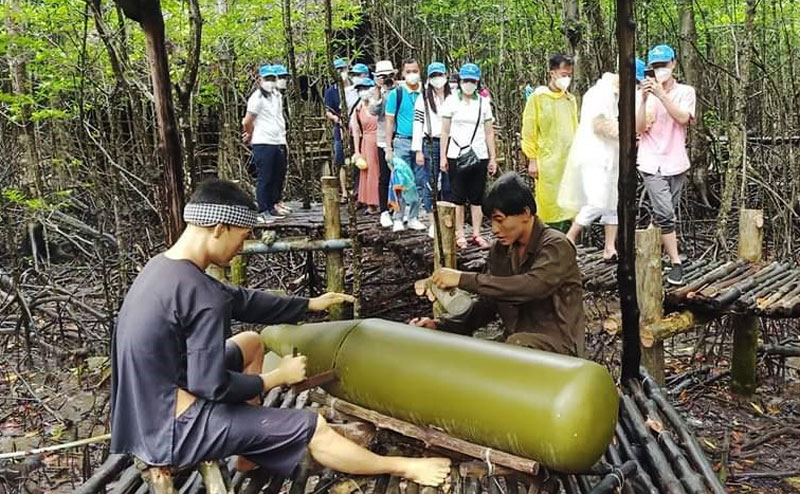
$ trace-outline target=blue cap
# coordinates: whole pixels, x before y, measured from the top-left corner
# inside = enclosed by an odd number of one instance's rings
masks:
[[[276,76],[277,75],[275,71],[275,66],[270,64],[265,64],[267,65],[262,65],[259,70],[259,73],[260,77]]]
[[[675,52],[670,46],[666,45],[659,45],[652,47],[648,54],[648,65],[652,65],[654,63],[658,63],[669,62],[675,59]]]
[[[365,78],[358,78],[353,81],[353,83],[354,87],[358,88],[359,87],[374,87],[375,85],[375,81],[367,77],[363,77]]]
[[[277,64],[273,66],[273,70],[274,70],[276,76],[286,76],[290,75],[285,65],[281,64]]]
[[[479,67],[473,63],[467,63],[462,65],[459,72],[459,77],[462,79],[481,80],[481,71]]]
[[[440,62],[433,62],[428,65],[427,70],[427,77],[431,76],[431,74],[436,73],[447,74],[446,68],[444,64]]]
[[[342,69],[347,68],[348,64],[346,60],[343,58],[338,58],[334,60],[333,65],[335,69]]]
[[[640,82],[644,80],[645,76],[645,72],[646,66],[645,62],[642,59],[636,58],[635,63],[635,75],[636,79]]]
[[[369,74],[369,70],[367,66],[365,64],[361,63],[357,63],[351,68],[349,72],[351,73],[360,74],[364,74],[368,75]]]

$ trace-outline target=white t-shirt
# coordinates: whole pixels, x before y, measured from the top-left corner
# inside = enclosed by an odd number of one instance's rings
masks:
[[[426,117],[426,106],[430,114],[431,138],[439,138],[441,134],[441,112],[444,101],[434,94],[434,101],[436,105],[436,111],[429,105],[425,105],[425,92],[415,101],[412,142],[411,151],[418,151],[422,150],[423,139],[428,133],[428,127]]]
[[[462,98],[459,90],[445,100],[440,113],[442,118],[449,118],[451,122],[450,131],[450,139],[447,150],[447,159],[457,159],[461,153],[461,148],[466,151],[474,132],[475,136],[472,142],[472,148],[479,159],[488,159],[489,157],[485,136],[485,125],[493,123],[493,116],[489,99],[481,96],[477,98]],[[477,131],[475,131],[475,125],[479,119]]]
[[[253,134],[251,144],[285,145],[287,143],[286,138],[286,126],[283,111],[283,97],[281,93],[273,90],[267,98],[261,93],[261,89],[257,89],[250,97],[247,104],[247,113],[255,115]]]

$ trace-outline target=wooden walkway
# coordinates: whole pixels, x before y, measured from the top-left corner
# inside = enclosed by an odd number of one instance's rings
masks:
[[[687,261],[684,265],[685,286],[675,287],[666,283],[666,272],[669,266],[664,267],[665,304],[670,310],[691,309],[716,315],[733,313],[758,315],[773,318],[800,318],[800,269],[792,264],[775,261],[755,264],[739,260],[701,259]],[[363,247],[382,247],[392,251],[402,258],[409,256],[432,260],[433,243],[425,231],[420,232],[408,230],[396,233],[380,227],[378,215],[368,215],[358,212],[358,237]],[[589,291],[616,291],[616,264],[609,264],[602,259],[602,252],[594,248],[578,247],[578,262],[584,277],[584,288]],[[292,203],[295,213],[270,225],[265,229],[275,231],[278,238],[300,234],[312,239],[321,238],[324,226],[321,205],[315,203],[309,210],[303,210],[300,204]],[[473,246],[458,252],[459,268],[469,271],[478,271],[483,268],[485,252]],[[345,206],[341,214],[342,234],[347,235],[349,220]],[[482,232],[487,240],[493,237],[488,229]]]

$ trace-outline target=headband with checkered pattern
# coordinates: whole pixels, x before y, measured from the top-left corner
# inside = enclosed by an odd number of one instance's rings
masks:
[[[186,223],[192,224],[203,227],[208,227],[222,224],[245,228],[252,228],[256,226],[256,213],[246,206],[234,205],[228,205],[209,203],[188,203],[184,209],[183,218]]]

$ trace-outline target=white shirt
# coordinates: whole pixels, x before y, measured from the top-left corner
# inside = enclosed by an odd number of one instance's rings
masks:
[[[271,91],[269,97],[265,97],[259,88],[249,97],[247,105],[247,113],[255,115],[254,126],[251,144],[285,145],[287,143],[286,138],[286,126],[283,111],[283,95],[278,91]]]
[[[488,159],[489,155],[485,137],[485,125],[494,122],[490,102],[487,98],[479,96],[475,98],[462,98],[459,90],[452,94],[445,100],[440,113],[442,118],[449,118],[451,122],[450,131],[450,138],[447,150],[447,158],[452,159],[458,158],[462,151],[466,151],[474,132],[475,136],[472,142],[472,148],[479,159]],[[475,132],[476,120],[479,125]],[[482,115],[478,115],[480,105]]]
[[[412,151],[421,151],[423,138],[428,134],[428,121],[425,119],[426,115],[425,92],[415,101],[412,143],[411,147]],[[439,138],[441,134],[441,112],[445,99],[440,99],[434,92],[434,102],[436,106],[436,111],[429,105],[427,105],[430,115],[431,138]]]

